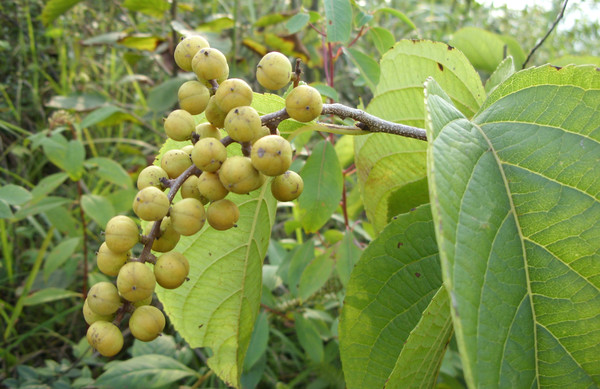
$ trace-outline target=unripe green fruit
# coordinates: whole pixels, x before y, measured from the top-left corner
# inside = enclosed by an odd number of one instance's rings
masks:
[[[170,138],[177,141],[182,141],[190,139],[191,135],[195,128],[195,122],[193,116],[185,110],[181,109],[178,109],[171,112],[165,120],[164,123],[164,128],[167,135]]]
[[[183,151],[191,158],[191,154],[193,149],[193,144],[189,144],[189,145],[184,146],[180,149]]]
[[[106,244],[110,250],[116,253],[122,253],[127,252],[132,249],[139,240],[139,232],[138,227],[132,219],[126,216],[120,215],[110,218],[105,230],[105,238]]]
[[[198,182],[198,189],[201,195],[206,198],[210,201],[216,201],[225,198],[229,192],[223,185],[219,178],[218,173],[204,172],[200,175]]]
[[[198,232],[203,226],[205,222],[205,213],[203,204],[199,200],[192,198],[187,198],[179,201],[172,206],[170,213],[171,223],[176,232],[184,236],[191,236]]]
[[[84,317],[84,319],[88,325],[90,325],[97,321],[111,321],[115,318],[115,314],[104,315],[100,315],[93,311],[89,306],[87,298],[86,298],[84,302],[83,309],[82,309]]]
[[[97,253],[97,265],[100,271],[105,274],[109,276],[116,276],[122,266],[126,263],[129,258],[129,252],[116,253],[109,249],[105,241],[100,247]]]
[[[220,140],[221,138],[221,134],[217,127],[216,127],[210,123],[201,123],[196,126],[195,131],[197,135],[198,133],[199,139],[208,138],[214,138]]]
[[[219,171],[219,178],[226,189],[234,193],[241,194],[245,194],[257,188],[261,185],[262,181],[261,175],[253,166],[250,158],[242,156],[232,156],[225,161]]]
[[[101,354],[106,357],[111,357],[117,354],[122,349],[124,341],[123,336],[119,328],[110,322],[106,321],[96,321],[88,328],[86,336],[89,344]]]
[[[180,68],[188,72],[192,71],[192,60],[195,54],[201,49],[210,47],[210,46],[207,40],[200,36],[190,36],[181,40],[176,47],[174,53],[174,57],[175,61]]]
[[[143,306],[149,305],[152,303],[153,297],[154,296],[150,296],[147,298],[133,303],[133,306],[136,308]]]
[[[99,282],[92,286],[89,291],[87,299],[89,308],[95,313],[99,315],[111,315],[115,313],[121,305],[121,300],[115,285],[109,282]]]
[[[286,56],[278,52],[270,52],[263,57],[257,66],[256,77],[258,81],[265,89],[276,90],[283,88],[290,82],[292,74],[292,67],[290,62]]]
[[[301,85],[294,88],[287,96],[285,104],[287,113],[289,114],[291,118],[301,122],[308,122],[315,119],[320,116],[323,106],[322,98],[317,89],[307,85]]]
[[[271,192],[276,199],[280,201],[291,201],[299,197],[302,193],[304,184],[300,175],[292,171],[288,171],[283,174],[274,178],[271,183]]]
[[[153,186],[163,190],[163,185],[160,180],[161,178],[168,179],[168,174],[160,166],[150,165],[143,169],[138,176],[137,183],[137,187],[139,191],[147,187]]]
[[[204,84],[198,81],[188,81],[181,85],[178,91],[178,99],[180,107],[192,115],[196,115],[202,113],[205,109],[208,103],[210,96],[210,91]]]
[[[266,136],[271,135],[270,129],[266,126],[262,125],[260,129],[255,135],[255,136],[250,142],[253,144],[259,139]]]
[[[133,336],[137,339],[146,342],[153,340],[163,331],[166,321],[163,313],[156,307],[149,305],[145,305],[135,309],[129,320],[129,328]]]
[[[161,160],[161,168],[167,172],[169,178],[176,178],[184,172],[188,168],[193,164],[188,153],[182,150],[174,149],[166,152],[163,156]]]
[[[218,106],[215,101],[214,96],[212,96],[209,101],[208,105],[205,111],[205,116],[208,121],[214,126],[220,128],[224,128],[225,119],[227,115],[227,112],[222,111]]]
[[[140,262],[129,262],[121,268],[117,277],[117,288],[122,297],[131,302],[136,302],[147,298],[153,294],[156,282],[153,271],[146,265]]]
[[[168,212],[170,203],[167,196],[163,191],[155,187],[151,186],[139,191],[135,197],[132,206],[134,213],[141,219],[147,221],[154,221],[161,220]]]
[[[192,60],[192,69],[196,75],[201,80],[221,79],[228,76],[229,72],[229,69],[226,57],[219,50],[212,48],[203,48],[196,53]]]
[[[154,239],[152,246],[152,250],[159,252],[166,252],[170,251],[175,248],[180,239],[180,234],[177,233],[172,226],[170,217],[164,217],[160,225],[159,235]],[[152,224],[148,224],[148,233],[153,226],[153,222]]]
[[[261,130],[262,125],[260,116],[254,108],[249,106],[242,106],[233,109],[226,115],[224,127],[230,137],[237,142],[248,142],[254,139]]]
[[[192,153],[192,161],[201,171],[216,172],[227,158],[227,152],[226,148],[219,140],[212,138],[205,138],[199,140],[194,146]]]
[[[251,88],[244,80],[237,78],[232,78],[226,80],[220,85],[215,93],[215,102],[223,112],[228,112],[237,107],[248,106],[251,104],[253,97],[253,93]]]
[[[218,201],[212,202],[207,209],[207,220],[212,227],[217,230],[226,230],[234,226],[238,220],[240,215],[239,209],[236,204],[229,200],[224,199]]]
[[[285,139],[278,135],[268,135],[257,140],[253,145],[251,153],[251,160],[254,167],[262,173],[268,176],[277,176],[286,172],[290,166],[292,161],[292,149],[290,143]]]
[[[198,188],[199,177],[194,175],[189,176],[181,186],[180,191],[182,198],[194,198],[198,200],[204,204],[206,204],[210,201],[206,197],[202,196]]]
[[[169,289],[174,289],[182,285],[185,281],[189,273],[189,263],[184,255],[174,251],[162,255],[158,258],[154,267],[154,273],[158,284],[164,288]]]
[[[200,194],[197,188],[198,180],[198,176],[192,175],[187,178],[181,186],[180,191],[182,198],[193,198],[200,199]]]

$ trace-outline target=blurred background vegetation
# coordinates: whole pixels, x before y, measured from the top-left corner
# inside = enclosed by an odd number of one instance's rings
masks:
[[[325,45],[322,1],[274,1],[123,0],[104,2],[65,0],[17,0],[0,4],[0,247],[0,384],[9,387],[89,387],[110,385],[109,370],[133,357],[159,353],[177,362],[180,370],[192,369],[178,384],[199,387],[224,387],[205,367],[206,351],[190,349],[171,328],[157,341],[146,345],[128,340],[130,348],[108,362],[89,351],[85,337],[86,325],[81,314],[82,298],[88,286],[104,278],[95,268],[95,256],[106,221],[115,214],[130,212],[136,174],[153,160],[164,139],[161,119],[177,105],[177,88],[193,76],[176,68],[171,54],[181,36],[193,32],[205,35],[213,46],[228,54],[232,77],[244,78],[255,88],[253,70],[264,53],[275,50],[303,59],[306,81],[313,82],[327,98],[353,106],[366,106],[378,77],[377,63],[389,44],[401,39],[429,39],[459,45],[462,28],[478,27],[516,42],[523,58],[552,25],[564,1],[548,1],[542,6],[528,6],[521,10],[486,5],[474,0],[374,0],[353,2],[352,39],[343,45]],[[333,277],[301,308],[286,292],[286,285],[276,285],[267,266],[264,277],[267,287],[244,382],[247,387],[344,387],[336,341],[337,319],[344,285]],[[570,1],[564,19],[527,64],[595,63],[599,67],[600,1]],[[274,266],[282,256],[299,254],[289,249],[302,243],[296,239],[293,215],[284,212],[275,228],[268,263]],[[440,387],[463,387],[459,360],[451,348],[442,368]],[[337,249],[344,234],[333,228],[317,238],[323,252]],[[354,196],[351,219],[362,220],[360,198]],[[314,321],[298,324],[297,310],[308,310]],[[484,81],[490,73],[483,62],[476,67]],[[358,241],[369,242],[367,223]],[[309,350],[316,348],[322,351],[318,363]],[[466,53],[472,63],[477,63],[477,53]]]

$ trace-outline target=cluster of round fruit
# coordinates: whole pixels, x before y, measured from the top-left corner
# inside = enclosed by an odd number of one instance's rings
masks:
[[[145,342],[156,338],[164,328],[165,318],[160,310],[150,305],[156,282],[164,288],[173,289],[184,283],[189,271],[189,264],[184,255],[173,251],[181,236],[190,236],[199,232],[207,221],[213,229],[224,230],[234,227],[240,216],[237,204],[225,198],[229,193],[246,194],[259,188],[271,177],[271,192],[278,201],[292,201],[302,193],[303,182],[300,176],[289,169],[292,162],[292,148],[289,142],[278,134],[278,130],[263,125],[261,117],[252,106],[253,90],[243,79],[229,78],[229,69],[225,56],[200,36],[191,36],[183,39],[177,46],[174,55],[179,68],[196,73],[197,81],[186,81],[178,91],[180,109],[172,111],[164,121],[165,135],[176,141],[191,141],[185,147],[168,151],[161,157],[160,166],[149,166],[140,172],[137,182],[138,191],[133,203],[133,210],[140,219],[149,222],[144,235],[140,235],[135,221],[125,216],[116,216],[109,221],[105,233],[106,240],[98,252],[97,263],[100,270],[110,276],[117,276],[116,285],[102,281],[91,288],[83,307],[85,319],[90,326],[87,335],[89,343],[103,355],[112,357],[122,349],[123,337],[118,327],[111,322],[118,313],[133,311],[129,320],[129,327],[134,337]],[[289,117],[304,123],[319,117],[322,110],[322,98],[317,89],[301,84],[292,89],[286,99],[286,111]],[[276,51],[265,55],[258,64],[256,74],[259,84],[270,90],[278,90],[288,85],[293,77],[292,66],[287,57]],[[243,156],[228,156],[226,147],[234,142],[242,145]],[[139,242],[146,244],[139,258],[130,258],[130,251]],[[204,112],[207,122],[197,125],[193,116]],[[175,194],[179,189],[182,199],[172,204]],[[150,253],[150,249],[163,254],[156,258]],[[143,262],[154,262],[153,270]],[[228,135],[223,137],[220,128]]]

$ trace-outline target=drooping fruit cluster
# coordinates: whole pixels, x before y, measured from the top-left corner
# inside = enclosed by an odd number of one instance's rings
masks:
[[[118,325],[129,312],[129,327],[133,336],[142,341],[154,340],[165,327],[165,317],[160,310],[150,305],[156,284],[166,289],[178,288],[186,281],[191,265],[184,255],[174,250],[181,236],[190,236],[199,232],[207,221],[212,229],[225,230],[236,226],[241,213],[236,203],[226,198],[229,193],[248,194],[270,181],[272,195],[279,201],[291,201],[299,197],[303,189],[302,177],[290,170],[294,151],[288,140],[281,136],[275,124],[263,125],[263,120],[252,104],[254,93],[246,81],[238,78],[229,78],[229,68],[225,56],[199,35],[183,38],[174,51],[175,61],[182,70],[194,72],[198,80],[185,82],[178,91],[179,109],[172,111],[164,121],[165,134],[172,140],[191,143],[181,148],[167,151],[160,157],[160,165],[148,166],[140,172],[137,182],[138,192],[132,204],[133,211],[145,224],[143,236],[134,220],[126,216],[116,216],[107,223],[105,239],[97,254],[97,266],[107,276],[116,276],[116,283],[100,282],[91,288],[83,308],[85,320],[90,325],[87,336],[90,345],[106,356],[116,355],[123,347],[123,337]],[[265,89],[276,90],[286,87],[293,78],[292,66],[287,57],[276,51],[264,56],[257,66],[256,79]],[[322,109],[322,97],[316,89],[306,84],[291,89],[286,100],[286,111],[290,118],[306,123],[318,117]],[[227,145],[240,143],[243,155],[229,155]],[[132,258],[132,250],[137,243],[145,244],[138,258]],[[203,113],[207,122],[197,124],[194,116]],[[174,203],[175,195],[179,190],[182,198]]]
[[[186,257],[172,250],[179,239],[179,235],[169,234],[170,222],[165,222],[161,240],[156,240],[158,251],[168,251],[168,255],[177,258],[179,268],[169,274],[165,281],[165,270],[160,257],[155,261],[154,269],[138,258],[131,258],[131,252],[135,245],[143,239],[134,220],[126,216],[115,216],[108,222],[105,232],[105,241],[97,252],[97,264],[100,271],[109,276],[117,276],[115,284],[105,281],[97,283],[91,287],[83,307],[84,319],[90,326],[86,335],[91,346],[104,356],[114,356],[121,350],[124,341],[121,331],[117,325],[126,313],[131,313],[129,328],[134,336],[139,340],[148,341],[157,337],[164,328],[165,318],[160,310],[150,305],[155,287],[157,283],[165,288],[176,288],[184,282],[190,269]],[[142,188],[136,197],[133,206],[137,213],[144,215],[145,220],[160,220],[169,211],[169,201],[163,191],[154,186],[144,186],[149,182],[156,180],[156,175],[151,172],[143,175],[139,183]]]

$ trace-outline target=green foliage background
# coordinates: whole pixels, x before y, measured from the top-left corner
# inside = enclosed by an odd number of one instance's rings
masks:
[[[598,73],[594,67],[540,67],[516,74],[528,52],[555,19],[562,2],[554,0],[548,9],[529,7],[522,11],[484,7],[476,1],[375,1],[365,5],[343,0],[271,2],[136,1],[101,2],[21,0],[0,5],[0,142],[0,330],[0,382],[9,387],[177,387],[226,387],[226,382],[246,388],[263,387],[410,387],[419,383],[437,387],[542,386],[596,387],[599,379],[598,213]],[[388,135],[318,135],[313,128],[286,121],[279,130],[294,143],[298,155],[292,167],[309,185],[301,201],[276,205],[267,190],[235,200],[243,203],[241,228],[225,235],[205,228],[199,236],[183,240],[178,248],[204,260],[193,263],[191,280],[182,290],[157,292],[170,321],[164,336],[148,344],[127,339],[126,349],[110,362],[88,350],[81,308],[83,294],[90,284],[108,279],[95,268],[94,254],[103,239],[102,230],[112,215],[130,213],[137,173],[157,156],[164,141],[161,118],[177,106],[176,89],[194,76],[177,70],[171,54],[180,35],[201,33],[228,56],[232,76],[244,78],[259,92],[252,71],[263,53],[275,49],[304,62],[304,77],[332,101],[360,107],[381,118],[427,128],[430,143]],[[594,64],[599,67],[598,20],[581,20],[552,34],[528,65]],[[265,94],[254,102],[262,114],[283,107],[280,96]],[[217,312],[204,318],[203,298],[211,293]],[[221,321],[198,331],[189,317]],[[212,265],[217,277],[228,274],[217,289],[205,269]],[[236,334],[233,343],[225,342],[231,326]],[[576,14],[577,2],[568,7],[567,16]]]

